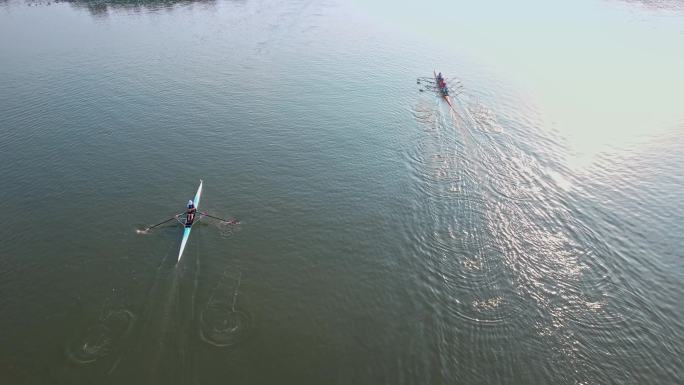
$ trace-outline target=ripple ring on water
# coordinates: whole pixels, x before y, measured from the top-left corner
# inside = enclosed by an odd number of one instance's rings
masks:
[[[219,310],[208,308],[200,314],[200,336],[203,341],[211,345],[222,348],[234,346],[243,340],[248,334],[251,327],[251,319],[247,314],[239,310],[235,310],[229,309],[223,312]]]

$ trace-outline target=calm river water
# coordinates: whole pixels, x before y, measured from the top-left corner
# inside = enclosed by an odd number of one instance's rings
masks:
[[[493,1],[374,2],[334,0],[150,1],[5,1],[0,2],[0,194],[5,224],[0,231],[0,383],[7,384],[674,384],[684,382],[684,5],[676,0]],[[201,208],[216,216],[240,218],[239,225],[226,225],[206,217],[195,226],[182,260],[176,265],[181,229],[173,222],[147,233],[136,231],[182,211],[201,179],[205,180]],[[431,76],[434,68],[464,86],[452,109],[433,92],[421,92],[415,78]]]

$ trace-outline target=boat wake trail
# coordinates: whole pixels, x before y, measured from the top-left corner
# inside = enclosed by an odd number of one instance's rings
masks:
[[[552,375],[554,366],[560,362],[579,371],[586,364],[578,352],[579,343],[571,327],[574,320],[594,317],[593,310],[601,293],[589,296],[585,292],[591,284],[582,261],[593,253],[582,241],[585,224],[573,216],[564,190],[548,174],[554,170],[562,175],[563,165],[553,156],[561,151],[555,138],[541,135],[525,116],[519,117],[516,109],[491,111],[479,103],[469,105],[459,99],[450,113],[452,119],[442,119],[444,108],[435,109],[437,119],[418,119],[420,126],[434,125],[435,129],[425,136],[411,158],[416,184],[422,202],[417,200],[415,211],[431,220],[421,219],[424,225],[410,230],[417,246],[416,254],[423,253],[427,257],[416,261],[417,268],[425,272],[430,290],[416,294],[416,301],[438,303],[432,311],[436,316],[435,324],[446,325],[438,330],[439,340],[453,341],[439,355],[446,356],[460,354],[450,348],[460,343],[469,346],[486,346],[491,349],[477,353],[487,355],[479,371],[487,372],[487,362],[495,362],[504,367],[513,367],[515,363],[489,352],[506,351],[511,329],[525,336],[534,335],[523,343],[539,357],[546,374]],[[548,346],[560,346],[559,351],[549,351]],[[506,131],[501,126],[499,116],[506,122]],[[576,382],[584,382],[586,378],[578,376]],[[442,368],[446,371],[453,369],[447,364]],[[534,314],[524,318],[519,314]]]
[[[413,116],[427,133],[409,156],[416,183],[416,223],[423,225],[408,229],[416,247],[415,255],[426,255],[415,261],[416,269],[426,273],[428,291],[416,293],[416,303],[436,303],[428,312],[436,315],[438,341],[450,341],[439,356],[461,355],[450,346],[475,346],[477,373],[490,373],[491,361],[507,372],[518,364],[507,358],[515,356],[507,342],[515,338],[537,363],[537,372],[550,383],[579,383],[630,382],[627,376],[602,363],[596,351],[617,350],[637,327],[626,309],[638,309],[638,305],[619,308],[615,304],[625,296],[610,274],[619,274],[623,266],[610,261],[619,259],[589,212],[597,213],[601,206],[594,206],[595,196],[585,193],[581,180],[567,167],[563,139],[545,130],[537,112],[518,100],[501,100],[492,111],[479,102],[469,103],[459,100],[450,120],[442,118],[445,105],[435,109],[434,117],[417,109]],[[561,374],[557,369],[561,365],[571,372]],[[608,223],[618,223],[611,212]],[[453,369],[447,362],[442,368],[447,372]],[[482,378],[480,382],[500,382],[496,377],[488,381]],[[535,382],[539,379],[523,379],[519,382]]]
[[[205,342],[211,345],[222,348],[235,346],[248,336],[251,326],[251,320],[248,314],[238,309],[238,296],[241,283],[241,273],[238,277],[232,296],[228,296],[225,294],[228,290],[224,283],[226,276],[224,272],[222,279],[218,282],[200,315],[199,322],[200,329],[199,331],[201,339]]]
[[[481,101],[478,100],[463,107],[463,109],[477,128],[482,132],[486,133],[499,134],[503,132],[503,126],[499,123],[496,112],[484,105]]]
[[[178,360],[175,347],[179,315],[178,301],[179,287],[179,279],[176,267],[169,264],[175,263],[175,248],[177,244],[169,245],[166,252],[158,265],[147,294],[147,298],[141,318],[140,327],[136,328],[135,336],[136,346],[130,357],[126,357],[126,362],[141,380],[141,383],[150,384],[172,383],[173,376],[177,374]]]

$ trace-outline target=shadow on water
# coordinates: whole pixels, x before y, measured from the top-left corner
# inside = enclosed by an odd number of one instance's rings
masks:
[[[123,10],[124,11],[137,13],[142,12],[153,12],[165,10],[170,10],[176,7],[188,6],[195,4],[215,5],[216,0],[155,0],[135,0],[107,1],[67,0],[63,2],[69,3],[73,6],[79,8],[85,8],[94,16],[107,16],[110,12]]]
[[[53,1],[47,0],[27,0],[25,3],[30,6],[35,6],[48,5],[62,3],[67,3],[77,8],[86,9],[94,16],[105,17],[111,12],[123,11],[137,13],[146,13],[173,9],[177,7],[191,6],[196,4],[210,6],[214,6],[217,0],[95,0],[91,1],[87,0],[57,0]],[[0,3],[10,4],[11,0],[0,0]]]

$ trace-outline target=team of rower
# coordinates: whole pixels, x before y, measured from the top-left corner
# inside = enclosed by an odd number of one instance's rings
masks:
[[[437,80],[439,89],[444,95],[448,95],[448,88],[445,80],[440,72],[437,76]]]

